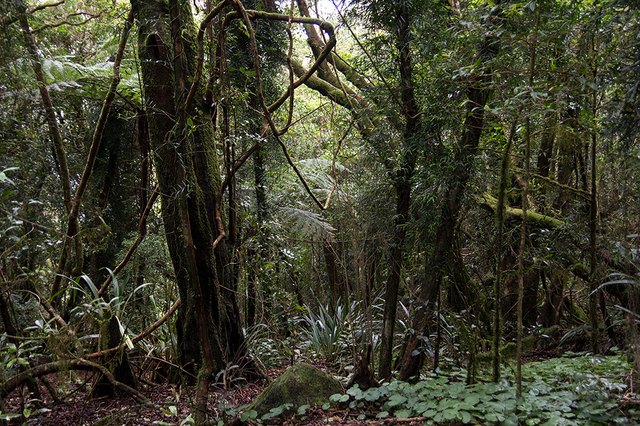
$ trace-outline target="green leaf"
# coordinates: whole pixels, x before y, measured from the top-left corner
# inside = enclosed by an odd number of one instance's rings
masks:
[[[394,413],[396,418],[403,419],[409,418],[412,417],[413,413],[412,410],[406,409],[400,409],[402,410],[398,410]]]
[[[249,419],[253,419],[252,420],[256,419],[257,415],[258,414],[256,410],[250,410],[247,412],[242,413],[241,417],[241,421],[245,422],[246,421]]]
[[[363,392],[359,387],[359,386],[356,385],[346,391],[348,392],[346,393],[352,396],[357,400],[363,399],[365,396]]]
[[[393,394],[389,399],[388,403],[387,404],[391,407],[393,407],[401,404],[407,401],[407,398],[399,394]]]
[[[290,408],[294,405],[290,403],[286,403],[271,409],[270,412],[262,416],[262,419],[268,419],[279,416],[281,414],[286,410],[290,409]]]
[[[515,421],[511,418],[507,418],[500,424],[503,426],[517,426],[518,424],[517,420]]]
[[[473,406],[475,406],[480,400],[480,398],[476,395],[470,395],[464,399],[464,402]]]
[[[380,411],[376,416],[376,418],[384,418],[388,417],[389,413],[390,412],[384,411]]]
[[[365,393],[364,397],[366,401],[370,402],[374,402],[378,400],[381,396],[380,388],[369,388]]]
[[[306,404],[299,407],[298,406],[297,413],[299,415],[304,415],[306,412],[310,407],[310,405],[308,404]]]
[[[9,167],[11,168],[7,168],[2,171],[0,171],[0,183],[5,183],[14,184],[14,182],[10,179],[7,176],[5,172],[6,172],[19,169],[16,167]]]
[[[329,397],[329,400],[333,402],[340,402],[343,397],[345,396],[344,394],[341,394],[337,393],[339,394],[334,394]],[[347,401],[348,399],[348,395],[346,395],[347,396]],[[341,401],[344,402],[346,401]]]
[[[12,420],[10,419],[21,417],[21,415],[16,413],[0,413],[0,420]]]
[[[99,299],[100,298],[97,287],[95,285],[91,279],[86,275],[82,275],[81,277],[85,282],[90,289],[95,299]]]
[[[456,419],[458,415],[458,411],[454,409],[448,409],[439,414],[441,414],[443,420],[448,421],[452,421]]]
[[[458,419],[463,423],[469,423],[471,420],[471,415],[469,412],[465,411],[459,411],[458,414]]]

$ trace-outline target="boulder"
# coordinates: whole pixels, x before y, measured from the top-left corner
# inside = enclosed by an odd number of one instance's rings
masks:
[[[303,405],[322,405],[328,402],[331,395],[345,392],[340,382],[329,374],[307,363],[298,363],[290,368],[283,374],[272,382],[244,411],[256,410],[258,419],[274,408],[287,404],[293,404],[288,410],[283,411],[284,414],[292,413],[299,407]]]

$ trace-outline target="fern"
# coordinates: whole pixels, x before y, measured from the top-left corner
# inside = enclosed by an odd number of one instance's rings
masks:
[[[335,181],[332,175],[332,169],[333,165],[332,161],[320,158],[314,158],[305,160],[298,161],[297,165],[308,184],[318,192],[325,196],[333,188]],[[336,172],[341,172],[348,171],[344,166],[337,162],[336,161],[335,167]]]
[[[306,210],[288,207],[281,210],[284,217],[291,225],[291,230],[298,232],[304,236],[318,238],[327,236],[332,237],[335,230],[325,219],[321,214],[316,213]]]
[[[113,62],[101,62],[91,65],[85,65],[74,62],[74,56],[62,56],[55,59],[46,58],[42,59],[42,69],[50,91],[63,92],[68,92],[94,98],[102,98],[105,94],[113,72]],[[133,95],[134,99],[139,100],[139,78],[134,66],[128,67],[124,61],[121,70],[121,81],[119,87],[119,91],[126,91]],[[29,61],[22,59],[16,62],[17,68],[25,80],[29,80],[33,72]]]

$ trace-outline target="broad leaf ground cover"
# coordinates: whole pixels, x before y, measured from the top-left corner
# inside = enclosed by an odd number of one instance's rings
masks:
[[[569,353],[562,357],[539,362],[529,363],[523,366],[523,398],[517,398],[515,384],[507,378],[498,383],[481,382],[468,386],[464,383],[465,371],[447,373],[432,374],[415,384],[393,381],[379,388],[371,388],[364,391],[356,387],[349,389],[346,395],[333,395],[333,402],[347,404],[352,409],[378,408],[377,418],[408,418],[423,417],[425,424],[450,424],[553,425],[579,425],[640,424],[640,415],[638,409],[621,403],[621,397],[629,392],[629,376],[631,367],[623,356],[593,357]],[[505,377],[509,377],[509,371],[505,371]]]

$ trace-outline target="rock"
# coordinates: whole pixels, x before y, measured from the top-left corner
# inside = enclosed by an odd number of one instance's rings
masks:
[[[304,363],[298,363],[290,368],[283,374],[272,382],[244,411],[256,410],[258,419],[272,409],[288,403],[293,404],[288,410],[282,412],[286,414],[294,412],[297,408],[303,405],[322,405],[328,402],[331,395],[338,393],[343,394],[344,390],[340,382],[330,375],[311,365]]]

